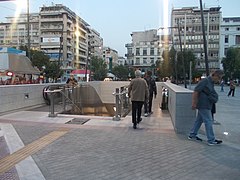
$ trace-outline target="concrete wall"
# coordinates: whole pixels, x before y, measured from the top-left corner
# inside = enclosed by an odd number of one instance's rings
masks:
[[[168,107],[172,122],[176,133],[180,133],[185,134],[189,133],[195,119],[196,115],[196,111],[191,109],[192,101],[192,95],[193,91],[176,85],[171,83],[166,82],[162,84],[162,85],[167,88],[169,92],[168,103]]]
[[[161,95],[161,91],[162,87],[166,87],[169,91],[168,102],[168,108],[174,128],[177,133],[189,133],[191,127],[196,116],[196,111],[191,109],[192,95],[192,91],[174,84],[166,82],[157,82],[158,94]],[[6,85],[0,86],[0,113],[21,108],[24,108],[43,104],[45,103],[42,96],[43,88],[51,84],[30,84],[28,85]],[[111,104],[115,103],[115,97],[113,94],[116,88],[129,85],[131,83],[128,81],[93,81],[88,83],[95,88],[97,92],[103,103],[107,104]]]
[[[115,97],[112,93],[116,91],[116,88],[119,88],[123,86],[127,86],[131,83],[128,81],[93,81],[88,83],[95,88],[101,99],[103,103],[115,103]]]
[[[46,84],[26,84],[22,85],[1,85],[0,88],[0,113],[8,111],[15,110],[20,108],[24,108],[32,106],[40,105],[44,103],[45,103],[42,95],[43,91],[43,88],[48,85]]]
[[[48,83],[50,84],[35,84],[13,85],[1,85],[0,88],[0,113],[6,112],[7,111],[16,110],[21,108],[25,108],[38,105],[44,104],[45,102],[42,95],[43,93],[43,88],[49,85],[58,85],[56,84],[52,84]],[[101,99],[103,103],[115,103],[115,96],[112,95],[116,88],[120,88],[122,86],[129,85],[130,82],[126,81],[93,81],[88,83],[95,88]]]

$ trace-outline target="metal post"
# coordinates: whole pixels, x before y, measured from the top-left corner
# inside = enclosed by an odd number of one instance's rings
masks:
[[[200,0],[200,6],[201,14],[202,28],[203,35],[204,47],[205,61],[206,72],[206,76],[210,75],[209,74],[209,70],[208,59],[207,49],[207,45],[205,31],[204,18],[203,13],[202,0]]]
[[[66,110],[66,87],[64,86],[63,85],[62,96],[63,110],[64,113]]]
[[[192,77],[192,61],[190,61],[190,66],[189,73],[190,71],[189,78],[189,89],[191,89],[191,85]]]
[[[54,92],[49,92],[50,100],[50,105],[49,109],[50,107],[50,112],[48,116],[51,117],[56,117],[56,114],[54,114]]]
[[[30,17],[29,6],[29,0],[27,0],[27,31],[28,45],[28,58],[31,59],[30,50],[30,20],[28,19],[30,19],[29,15]]]
[[[63,47],[63,43],[62,45],[63,41],[63,36],[64,28],[64,24],[62,24],[61,36],[60,37],[59,51],[58,62],[58,66],[61,67],[61,58],[60,58],[62,49]],[[63,55],[62,56],[63,59]],[[63,54],[63,51],[62,53]]]
[[[87,77],[88,65],[88,58],[89,56],[87,54],[87,58],[85,68],[85,81],[87,81]]]
[[[119,100],[120,102],[119,95],[120,93],[119,88],[116,88],[115,95],[115,99],[116,103],[115,101],[116,106],[115,117],[114,115],[113,120],[118,121],[120,120],[119,107],[120,109],[119,104]]]
[[[184,84],[185,88],[187,88],[186,79],[185,64],[185,62],[183,54],[182,45],[180,31],[180,26],[178,21],[178,33],[180,46],[181,56],[182,61],[183,65],[183,70],[184,80]]]

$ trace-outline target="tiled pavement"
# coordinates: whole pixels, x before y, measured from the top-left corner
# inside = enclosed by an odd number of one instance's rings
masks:
[[[11,172],[15,167],[18,173],[19,179],[40,180],[44,179],[51,180],[96,180],[100,179],[105,180],[156,180],[160,179],[197,180],[238,180],[240,176],[240,122],[238,117],[240,94],[237,88],[236,97],[227,97],[226,93],[219,93],[220,99],[217,108],[216,120],[222,124],[214,125],[216,136],[223,139],[224,143],[219,146],[209,146],[204,142],[200,143],[187,140],[186,135],[175,134],[171,122],[169,115],[159,109],[159,99],[154,99],[154,113],[149,117],[144,117],[138,130],[132,129],[131,118],[132,117],[128,116],[120,121],[113,121],[108,117],[90,117],[90,121],[83,125],[63,124],[77,116],[63,115],[53,118],[48,118],[48,112],[30,111],[22,111],[0,116],[0,127],[11,155],[3,155],[7,157],[12,156],[14,152],[18,152],[24,149],[23,155],[29,155],[26,159],[16,163],[18,158],[12,158],[11,161],[13,168],[1,175]],[[39,144],[46,143],[46,146],[42,147],[36,152],[32,153],[34,147],[30,148],[33,143]],[[53,139],[54,134],[60,131],[66,131],[51,142],[46,140]],[[1,155],[0,167],[6,166],[2,161]],[[0,179],[12,179],[1,176]],[[204,133],[204,128],[202,128],[202,133]],[[206,139],[204,135],[200,136]],[[1,143],[1,152],[3,144]]]

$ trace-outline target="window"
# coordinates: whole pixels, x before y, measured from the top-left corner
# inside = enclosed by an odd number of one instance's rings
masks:
[[[229,28],[225,28],[225,31],[229,31]]]
[[[229,48],[225,48],[224,50],[224,54],[226,57],[228,49]]]
[[[150,58],[150,63],[153,64],[154,64],[154,58]]]
[[[136,55],[139,56],[140,54],[140,48],[136,48]]]
[[[225,43],[228,43],[229,39],[229,37],[227,36],[225,36]]]
[[[240,31],[240,27],[235,28],[238,30],[236,31]]]
[[[143,58],[143,64],[147,64],[147,58]]]
[[[145,47],[143,50],[143,56],[147,56],[147,49]]]
[[[240,35],[236,35],[236,37],[235,41],[236,45],[239,45],[240,43]]]
[[[150,55],[154,55],[154,48],[151,48],[150,51]]]
[[[136,58],[136,62],[135,65],[140,65],[140,58]]]

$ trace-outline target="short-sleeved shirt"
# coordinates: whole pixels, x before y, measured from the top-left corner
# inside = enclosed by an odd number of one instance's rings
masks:
[[[211,110],[213,105],[213,104],[209,99],[206,93],[203,92],[203,91],[206,87],[209,91],[217,94],[214,88],[214,83],[211,77],[209,75],[209,77],[202,79],[197,85],[194,90],[195,91],[199,93],[197,105],[197,109],[207,109]]]

